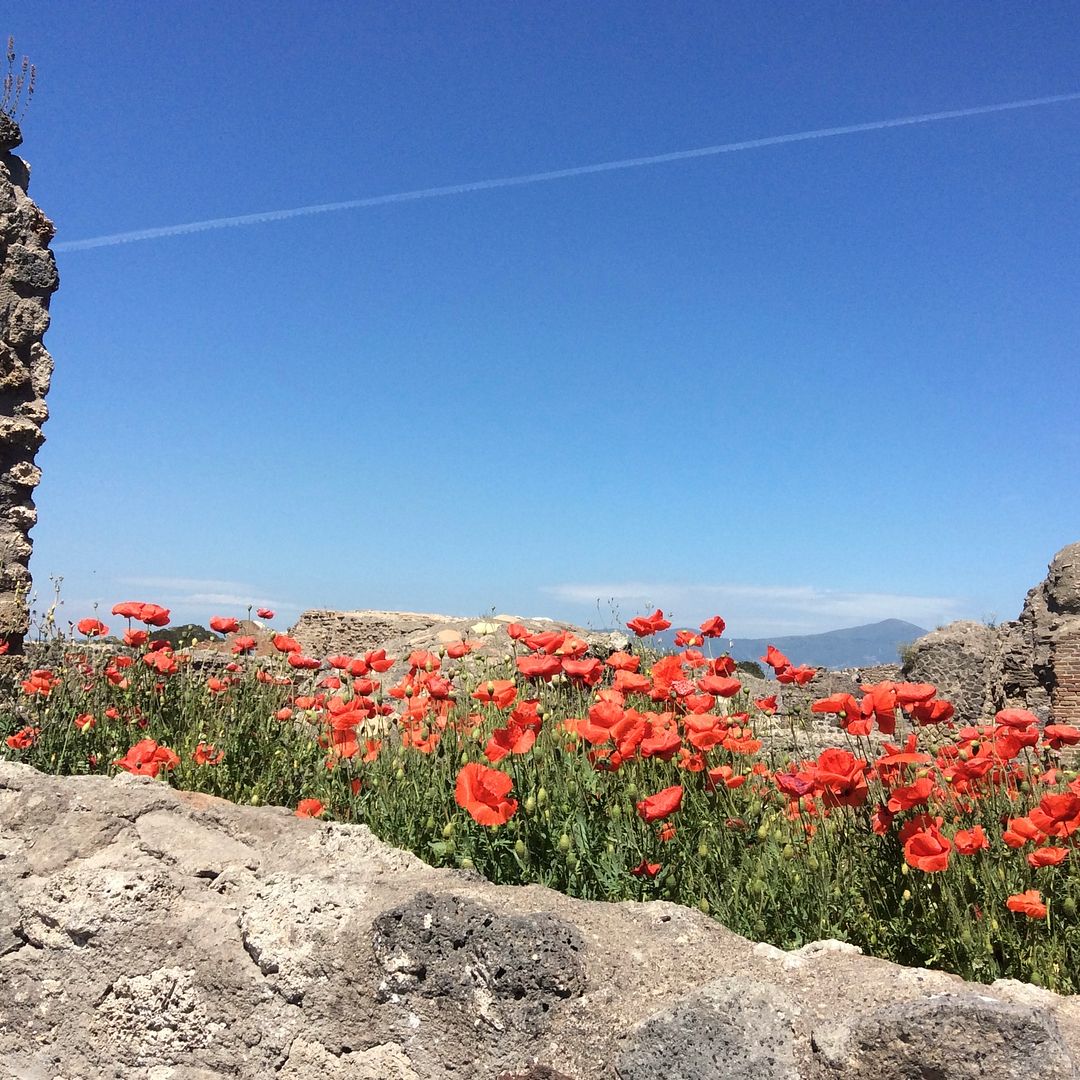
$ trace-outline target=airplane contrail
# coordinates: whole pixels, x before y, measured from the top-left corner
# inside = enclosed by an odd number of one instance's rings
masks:
[[[226,217],[118,233],[54,244],[53,251],[70,252],[189,234],[216,229],[240,227],[318,214],[457,195],[480,191],[547,182],[603,172],[628,169],[786,144],[1035,107],[1080,100],[1080,91],[1063,94],[792,133],[654,155],[598,163],[536,173],[421,189],[350,200]]]

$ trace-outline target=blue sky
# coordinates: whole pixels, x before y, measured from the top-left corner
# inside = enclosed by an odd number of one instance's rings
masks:
[[[58,254],[62,283],[46,342],[56,359],[32,566],[41,608],[60,574],[67,619],[126,598],[166,603],[185,622],[269,602],[287,623],[306,607],[518,612],[602,624],[658,604],[683,624],[720,612],[736,637],[816,631],[894,616],[931,626],[958,617],[1011,619],[1057,549],[1080,538],[1080,101],[519,186]],[[10,12],[3,28],[38,65],[39,87],[23,125],[34,198],[58,224],[57,244],[133,230],[519,175],[824,128],[1080,91],[1080,18],[1072,2],[669,4],[54,3],[43,0]]]

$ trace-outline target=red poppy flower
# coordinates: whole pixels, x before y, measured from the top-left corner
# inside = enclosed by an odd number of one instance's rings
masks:
[[[995,716],[995,723],[1003,726],[1019,728],[1025,728],[1038,724],[1038,717],[1031,711],[1014,708],[999,710]]]
[[[777,671],[791,666],[790,661],[785,654],[776,649],[774,645],[768,644],[766,655],[758,658],[763,662]]]
[[[754,704],[758,709],[771,715],[776,713],[778,706],[776,695],[771,695],[761,699],[755,699]]]
[[[92,713],[84,713],[76,716],[73,722],[76,727],[81,731],[91,731],[96,724],[96,719]]]
[[[630,874],[641,877],[655,878],[661,868],[661,863],[649,863],[643,858],[639,865],[631,869]]]
[[[476,763],[468,763],[459,771],[455,788],[455,801],[479,824],[489,826],[505,824],[515,813],[518,805],[516,800],[507,798],[513,783],[512,778],[505,773]]]
[[[239,636],[233,639],[231,647],[231,651],[235,654],[239,655],[253,651],[256,647],[257,643],[255,638],[251,636]]]
[[[653,686],[652,681],[649,677],[627,669],[617,669],[612,684],[613,688],[624,694],[635,693],[645,694],[649,693]]]
[[[384,673],[390,669],[396,662],[393,658],[387,658],[385,649],[379,649],[370,651],[365,654],[364,659],[370,669],[378,673]]]
[[[896,814],[927,802],[934,787],[934,781],[928,777],[923,777],[909,785],[896,787],[890,793],[887,805],[890,812]]]
[[[947,870],[952,844],[935,823],[929,823],[923,828],[909,834],[904,843],[904,854],[906,862],[913,867],[928,873]]]
[[[145,644],[149,638],[149,631],[141,629],[129,629],[125,631],[123,641],[128,647],[137,648]]]
[[[1042,901],[1041,894],[1038,890],[1032,889],[1022,893],[1010,895],[1006,901],[1007,908],[1011,911],[1024,914],[1030,918],[1039,920],[1045,918],[1047,913],[1046,905]]]
[[[134,619],[147,624],[159,627],[167,625],[170,620],[170,611],[156,604],[137,602],[123,602],[113,607],[112,614]]]
[[[703,636],[709,638],[716,638],[722,636],[726,628],[726,622],[718,615],[709,618],[700,625],[700,630]]]
[[[1068,849],[1052,845],[1048,845],[1038,848],[1027,856],[1027,863],[1034,868],[1058,865],[1065,860],[1068,854]]]
[[[294,816],[316,818],[321,816],[324,812],[325,808],[321,801],[317,799],[304,799],[299,802]]]
[[[512,724],[505,727],[495,729],[485,748],[485,755],[491,763],[495,764],[510,754],[523,754],[528,752],[534,744],[536,739],[536,732],[531,728],[521,728]]]
[[[84,618],[78,622],[77,627],[78,632],[88,637],[101,637],[107,635],[109,631],[108,627],[99,620],[95,618]]]
[[[625,624],[638,637],[650,636],[660,631],[670,628],[671,622],[665,618],[661,610],[657,609],[652,615],[636,618]]]
[[[156,777],[162,769],[171,770],[180,764],[180,758],[175,752],[166,746],[160,745],[153,739],[144,739],[132,746],[123,757],[114,761],[114,765],[132,774]]]
[[[1046,794],[1028,815],[1032,823],[1047,836],[1066,838],[1080,829],[1080,795],[1071,792]]]
[[[559,656],[537,654],[517,657],[516,666],[518,671],[527,678],[536,678],[549,679],[562,671],[562,660]]]
[[[708,675],[698,680],[698,686],[703,692],[725,698],[732,697],[741,690],[742,684],[738,679],[713,675]]]
[[[1071,746],[1080,743],[1080,729],[1068,724],[1048,724],[1043,730],[1043,740],[1054,749],[1060,749],[1064,746]]]
[[[14,734],[6,738],[6,744],[9,748],[19,750],[31,748],[40,734],[40,728],[25,726]]]
[[[474,699],[483,703],[491,703],[500,709],[504,709],[514,702],[517,695],[517,686],[512,680],[490,680],[481,684],[471,696]]]
[[[637,813],[647,823],[663,820],[668,816],[680,809],[683,795],[683,787],[676,784],[642,800],[636,804]]]
[[[193,759],[197,765],[209,765],[211,766],[220,764],[224,757],[224,752],[218,749],[212,744],[199,742],[193,754]]]
[[[272,620],[275,616],[275,611],[267,608],[259,608],[256,613],[258,618],[266,620]]]
[[[280,652],[287,653],[297,653],[301,652],[301,646],[295,639],[284,634],[279,633],[272,635],[271,642],[274,648]]]
[[[239,623],[237,619],[232,617],[218,616],[213,616],[209,621],[209,627],[216,632],[221,633],[236,633],[239,629]]]
[[[592,686],[599,682],[603,674],[603,665],[598,658],[576,659],[565,657],[561,660],[563,673],[576,682],[580,682],[587,686]]]
[[[619,671],[638,672],[640,664],[640,657],[634,656],[623,651],[618,651],[611,654],[605,662],[609,666],[618,672]]]
[[[955,847],[958,853],[964,855],[973,855],[978,851],[989,847],[989,841],[982,827],[978,825],[970,830],[958,830],[953,839]]]
[[[695,634],[691,631],[687,630],[679,630],[676,634],[674,640],[675,646],[679,648],[685,648],[689,646],[698,646],[703,645],[703,636],[700,634]]]

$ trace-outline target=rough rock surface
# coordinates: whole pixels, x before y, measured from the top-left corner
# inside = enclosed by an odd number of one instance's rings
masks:
[[[718,1077],[795,1080],[857,1076],[896,1080],[916,1077],[1071,1078],[1080,1054],[1080,1002],[1010,981],[979,987],[942,973],[896,967],[838,942],[818,942],[791,953],[741,938],[697,912],[667,903],[613,905],[573,900],[543,888],[494,887],[471,872],[434,869],[377,841],[366,828],[297,818],[285,809],[241,807],[134,776],[53,778],[12,763],[0,763],[0,1080],[217,1080],[279,1076],[287,1080],[423,1080],[452,1077],[485,1080],[700,1080]]]
[[[48,246],[55,232],[53,224],[28,197],[29,165],[5,149],[0,152],[0,642],[6,642],[14,655],[20,652],[28,624],[27,599],[31,583],[29,568],[31,545],[29,534],[38,517],[31,493],[42,475],[33,460],[44,438],[41,430],[48,414],[45,399],[51,381],[53,361],[41,341],[49,325],[48,301],[58,286],[56,264]],[[16,147],[21,139],[15,124],[17,138],[5,130],[0,146]]]
[[[1029,708],[1042,718],[1061,723],[1080,724],[1080,542],[1059,550],[1050,563],[1046,579],[1028,593],[1019,618],[994,627],[968,622],[955,622],[922,637],[912,645],[903,669],[905,678],[933,683],[956,705],[958,717],[967,722],[991,717],[999,709],[1007,707]]]

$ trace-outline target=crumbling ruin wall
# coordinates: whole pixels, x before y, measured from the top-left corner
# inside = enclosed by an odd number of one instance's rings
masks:
[[[28,197],[29,165],[11,152],[22,142],[18,125],[8,117],[0,113],[0,649],[20,654],[28,625],[29,563],[32,547],[29,533],[38,518],[32,495],[41,475],[34,458],[44,439],[42,427],[48,415],[46,401],[54,363],[41,341],[49,325],[48,303],[59,282],[54,258],[48,246],[55,232],[53,224]]]
[[[903,670],[905,679],[935,683],[942,695],[956,704],[958,718],[968,723],[991,717],[999,708],[1012,707],[1028,708],[1044,719],[1080,725],[1080,543],[1074,543],[1059,551],[1049,565],[1046,579],[1029,591],[1019,618],[993,628],[972,622],[955,622],[914,642]]]

